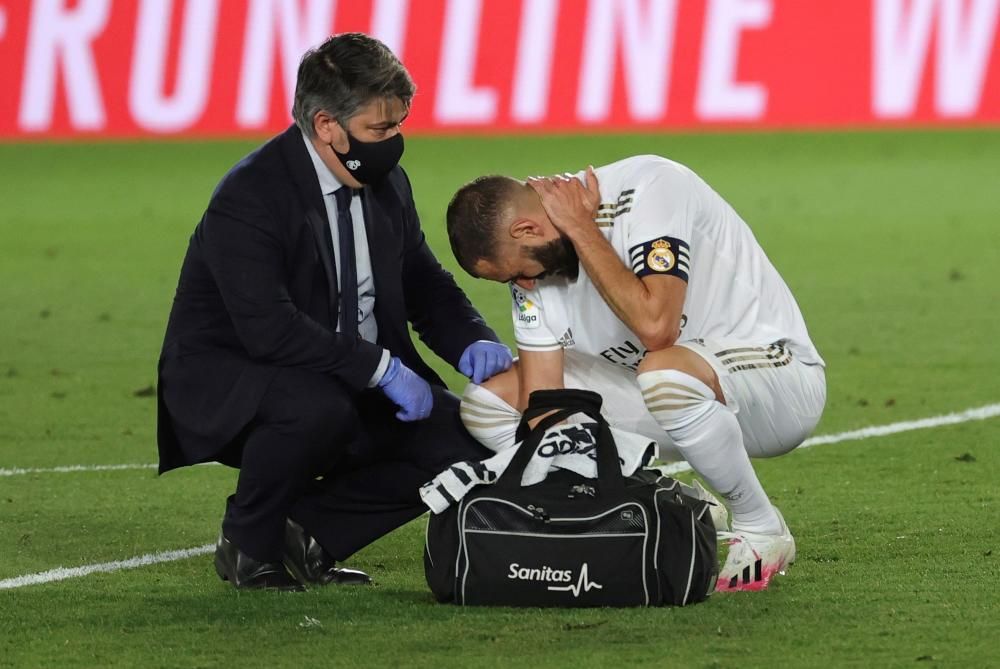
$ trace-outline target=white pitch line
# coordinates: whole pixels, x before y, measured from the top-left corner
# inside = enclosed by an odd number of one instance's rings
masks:
[[[130,470],[143,469],[156,469],[158,465],[152,464],[113,464],[111,465],[78,465],[60,466],[49,468],[0,468],[0,476],[10,476],[30,474],[65,473],[102,471]]]
[[[836,443],[882,436],[921,429],[926,429],[978,420],[983,420],[1000,416],[1000,403],[970,409],[963,411],[920,419],[858,429],[835,434],[813,437],[803,442],[798,448],[805,448],[817,445]],[[94,465],[72,465],[47,468],[0,468],[0,477],[30,474],[65,473],[128,470],[157,469],[157,464],[132,463],[128,464]],[[688,471],[690,467],[685,461],[659,467],[666,475]],[[195,466],[211,466],[220,464],[215,462],[206,462]]]
[[[798,446],[796,450],[822,444],[831,444],[846,441],[859,440],[917,430],[957,424],[1000,416],[1000,403],[996,403],[953,413],[909,421],[898,422],[879,426],[875,426],[829,435],[823,435],[810,438]],[[658,467],[665,475],[689,471],[692,467],[686,462],[679,462]]]
[[[125,560],[81,566],[74,568],[61,568],[0,580],[0,590],[9,589],[80,577],[99,572],[111,572],[184,559],[209,553],[214,550],[214,545],[208,544],[191,548],[143,555]],[[807,440],[797,448],[856,440],[987,419],[1000,416],[1000,403],[969,409],[964,411],[920,419],[864,428],[835,434],[818,436]],[[685,462],[659,467],[667,475],[691,470],[690,466]],[[105,469],[151,468],[156,465],[108,465],[99,467]],[[64,467],[38,471],[92,471],[95,467]]]
[[[90,465],[71,465],[46,468],[0,468],[0,477],[30,474],[71,473],[105,471],[157,469],[157,464],[132,463],[130,464]],[[219,466],[219,462],[205,462],[192,465],[197,467],[210,466]]]
[[[106,572],[112,572],[179,560],[206,554],[214,551],[214,543],[190,548],[142,555],[125,560],[94,564],[71,568],[61,567],[38,573],[0,580],[0,590],[10,589],[86,576],[93,573]]]

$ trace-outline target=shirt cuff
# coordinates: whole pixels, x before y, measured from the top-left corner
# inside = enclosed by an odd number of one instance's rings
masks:
[[[515,334],[515,342],[518,349],[529,351],[548,351],[559,350],[565,347],[560,342],[556,341],[552,341],[548,342],[542,341],[531,342],[520,339],[517,339]]]
[[[381,380],[388,369],[391,358],[391,354],[387,349],[383,349],[382,357],[372,376],[367,385],[368,388],[375,388]]]

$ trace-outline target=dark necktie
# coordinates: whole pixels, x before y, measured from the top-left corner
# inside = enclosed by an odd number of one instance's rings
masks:
[[[351,201],[354,191],[344,185],[334,193],[337,201],[340,260],[340,332],[355,339],[358,333],[358,300],[354,230],[350,207]]]

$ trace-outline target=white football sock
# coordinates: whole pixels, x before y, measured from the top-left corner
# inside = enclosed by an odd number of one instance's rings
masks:
[[[471,435],[489,449],[498,452],[514,445],[516,430],[521,419],[521,414],[496,394],[484,387],[470,382],[464,390],[460,406],[460,418]]]
[[[685,459],[729,504],[732,512],[733,530],[767,534],[781,534],[781,523],[756,476],[744,447],[742,435],[736,416],[729,408],[716,400],[713,390],[693,376],[677,370],[655,370],[639,374],[638,380],[647,408],[660,426],[668,433]]]

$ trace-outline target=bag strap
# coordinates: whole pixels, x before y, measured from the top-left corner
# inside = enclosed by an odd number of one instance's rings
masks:
[[[575,414],[583,413],[597,423],[596,440],[597,467],[599,490],[610,491],[624,491],[624,478],[621,473],[617,448],[609,426],[600,412],[602,397],[593,391],[570,389],[534,391],[529,397],[529,404],[522,416],[514,438],[522,443],[504,473],[495,483],[496,487],[509,490],[519,487],[525,470],[548,429]],[[530,421],[549,412],[553,412],[540,420],[533,428],[528,425]]]
[[[600,411],[603,400],[599,394],[592,391],[572,389],[557,389],[553,390],[540,390],[532,392],[529,397],[529,403],[523,414],[515,436],[516,441],[522,441],[530,430],[529,422],[535,418],[550,411],[564,409],[573,409],[575,413],[583,413],[598,421],[603,420]]]

